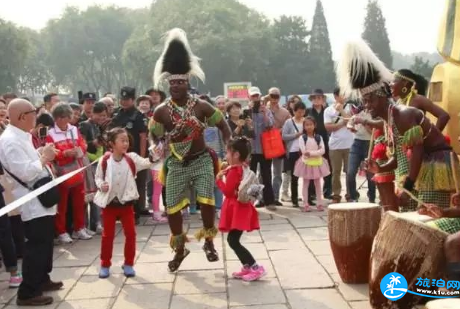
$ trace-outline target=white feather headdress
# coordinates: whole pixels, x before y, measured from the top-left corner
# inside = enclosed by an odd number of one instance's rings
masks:
[[[354,40],[356,41],[351,41],[346,44],[338,64],[336,72],[337,76],[337,81],[343,95],[347,97],[356,98],[375,91],[381,89],[384,84],[393,81],[393,74],[385,67],[384,63],[380,60],[366,43],[362,40]]]
[[[157,87],[164,79],[188,79],[192,76],[195,76],[203,82],[205,81],[205,75],[199,64],[200,58],[194,55],[190,47],[185,31],[178,28],[174,28],[166,33],[164,37],[165,42],[164,49],[162,54],[156,63],[153,78],[154,86]]]

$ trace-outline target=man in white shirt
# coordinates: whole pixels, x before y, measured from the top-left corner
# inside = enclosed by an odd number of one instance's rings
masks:
[[[35,198],[21,206],[21,216],[24,223],[24,230],[26,238],[22,269],[23,275],[23,281],[19,288],[17,300],[17,304],[21,306],[38,306],[47,305],[53,303],[53,297],[43,296],[43,292],[59,290],[63,286],[62,282],[52,282],[49,276],[52,270],[54,233],[56,206],[49,208],[44,208],[38,199]],[[35,127],[36,115],[36,108],[28,101],[21,99],[15,99],[8,105],[8,111],[10,118],[10,124],[0,138],[0,161],[8,178],[12,183],[12,191],[15,200],[31,192],[9,176],[10,172],[22,181],[31,186],[38,180],[48,175],[46,165],[54,159],[55,155],[54,145],[47,145],[40,150],[41,154],[33,147],[30,131]]]
[[[349,152],[354,139],[353,133],[348,130],[346,126],[350,115],[344,108],[345,99],[340,96],[340,89],[335,89],[334,92],[336,103],[328,107],[324,112],[324,122],[326,129],[330,134],[329,145],[329,152],[332,169],[332,180],[333,202],[338,204],[341,200],[341,175],[342,169],[347,172],[348,168],[348,162]]]
[[[361,163],[367,158],[370,145],[371,134],[372,130],[369,126],[365,126],[361,124],[354,124],[353,118],[358,117],[362,119],[373,120],[370,114],[367,110],[363,110],[351,119],[348,125],[349,129],[356,135],[350,151],[347,174],[347,186],[349,198],[353,202],[357,202],[359,198],[359,194],[356,187],[356,177]],[[372,180],[372,174],[366,173],[368,185],[368,190],[367,194],[370,202],[375,204],[376,192],[375,184]]]

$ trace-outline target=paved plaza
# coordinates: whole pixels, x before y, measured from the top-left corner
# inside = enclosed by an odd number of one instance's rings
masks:
[[[55,299],[55,304],[42,308],[77,309],[135,309],[139,308],[164,309],[347,309],[369,309],[367,285],[348,285],[341,282],[332,255],[328,239],[327,222],[327,211],[303,213],[298,209],[287,206],[278,208],[277,212],[269,212],[264,209],[259,210],[261,230],[243,235],[242,242],[254,255],[258,262],[266,267],[267,276],[257,282],[247,283],[229,278],[232,272],[242,267],[226,242],[225,235],[220,235],[215,242],[221,260],[215,263],[208,263],[200,246],[193,237],[187,247],[192,251],[176,274],[167,273],[167,262],[174,256],[169,247],[169,229],[167,224],[154,224],[150,218],[144,218],[141,226],[137,226],[136,278],[126,279],[122,274],[124,236],[118,223],[118,235],[115,240],[112,276],[104,280],[98,278],[100,243],[100,235],[88,241],[78,241],[69,246],[55,246],[53,280],[63,280],[64,289],[51,294]],[[8,276],[2,267],[0,274],[0,309],[16,309],[16,290],[8,289]],[[192,215],[190,221],[183,222],[191,235],[202,225],[198,215]],[[361,190],[361,196],[365,196],[365,192]]]

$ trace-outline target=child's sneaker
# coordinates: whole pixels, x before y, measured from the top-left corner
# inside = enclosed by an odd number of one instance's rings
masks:
[[[108,267],[101,267],[99,274],[99,278],[104,279],[109,277],[110,275],[110,268]]]
[[[304,205],[303,210],[302,208],[302,212],[310,212],[311,210],[309,205]]]
[[[160,223],[164,223],[168,222],[168,219],[167,218],[162,216],[161,212],[154,212],[153,215],[153,220],[156,222]]]
[[[322,205],[317,205],[317,211],[321,211],[320,212],[324,211],[324,206]]]
[[[135,277],[135,271],[133,267],[134,266],[124,265],[123,264],[122,268],[124,272],[124,275],[129,278],[131,277]]]
[[[21,273],[17,273],[15,276],[11,275],[9,282],[9,288],[18,288],[22,282],[23,280]]]
[[[247,266],[243,266],[239,272],[234,272],[232,273],[232,277],[236,279],[243,279],[244,276],[249,274],[251,271],[250,267]]]
[[[69,234],[67,233],[63,233],[58,236],[58,240],[60,244],[71,244],[73,241]]]
[[[249,282],[258,280],[267,274],[263,266],[255,266],[257,267],[252,267],[250,268],[250,272],[242,277],[243,280]]]
[[[85,228],[78,231],[74,231],[72,235],[72,237],[73,239],[88,240],[92,238],[92,236],[87,233]]]

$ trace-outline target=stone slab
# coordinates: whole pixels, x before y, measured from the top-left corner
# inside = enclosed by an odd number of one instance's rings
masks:
[[[307,243],[310,241],[316,241],[327,240],[329,239],[328,235],[328,231],[327,227],[316,227],[314,228],[310,228],[298,229],[298,231],[303,240]]]
[[[331,274],[332,278],[337,285],[339,291],[347,301],[369,301],[369,284],[347,284],[343,282],[338,274]]]
[[[185,294],[198,294],[221,293],[226,293],[226,283],[225,285],[226,278],[223,270],[212,270],[210,271],[181,271],[177,277],[174,288],[174,294],[184,295]]]
[[[347,303],[335,289],[312,289],[308,290],[290,290],[286,291],[286,295],[290,304],[292,309],[350,309],[350,307]]]
[[[228,309],[227,299],[227,295],[224,293],[219,293],[215,294],[189,295],[173,295],[170,309]]]
[[[293,250],[273,251],[269,253],[280,282],[284,290],[285,289],[314,288],[320,288],[333,287],[334,283],[323,268],[309,252],[306,250]]]
[[[97,299],[77,300],[67,300],[59,304],[57,308],[60,309],[111,309],[112,306],[115,300],[115,298],[101,298]]]
[[[304,247],[304,245],[298,234],[294,231],[262,231],[261,233],[265,244],[268,250],[280,250],[296,248]]]
[[[250,283],[239,280],[232,280],[228,282],[228,289],[230,304],[230,306],[240,306],[259,305],[268,304],[285,303],[286,301],[285,297],[280,285],[276,279],[271,279],[269,280],[255,281]]]
[[[168,263],[137,263],[134,267],[136,271],[136,277],[132,278],[127,278],[125,285],[137,284],[160,283],[170,283],[174,282],[176,275],[175,273],[170,273],[168,270]]]
[[[332,252],[330,244],[331,243],[327,240],[321,240],[319,241],[311,241],[307,242],[307,247],[312,251],[314,255],[319,256],[325,255],[332,256]]]
[[[115,274],[106,279],[100,279],[96,276],[83,276],[68,295],[67,294],[66,300],[93,299],[104,298],[108,298],[117,296],[125,280],[126,280],[124,276]]]
[[[113,309],[124,309],[128,308],[133,309],[168,309],[169,305],[169,301],[171,296],[172,284],[168,283],[161,284],[153,284],[131,285],[125,285],[118,296],[114,304]]]

